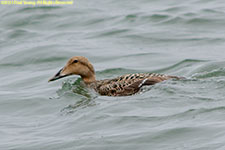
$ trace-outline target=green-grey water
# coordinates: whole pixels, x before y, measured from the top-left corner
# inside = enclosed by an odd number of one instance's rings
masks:
[[[173,0],[168,1],[160,0],[123,0],[119,1],[113,0],[75,0],[73,6],[30,6],[0,5],[0,140],[0,150],[7,150],[133,150],[225,150],[225,50],[225,2],[221,0],[191,0],[187,1]],[[82,86],[80,77],[76,76],[70,77],[50,83],[46,82],[66,63],[69,57],[80,55],[87,57],[94,65],[98,79],[111,78],[128,73],[143,72],[153,72],[186,77],[186,80],[170,80],[147,88],[138,94],[126,97],[114,97],[100,96]]]

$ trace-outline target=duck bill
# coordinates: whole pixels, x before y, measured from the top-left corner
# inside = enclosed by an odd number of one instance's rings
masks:
[[[62,72],[63,68],[59,70],[56,74],[56,75],[49,79],[48,82],[54,81],[65,77],[68,76],[70,75],[68,75],[62,74]]]

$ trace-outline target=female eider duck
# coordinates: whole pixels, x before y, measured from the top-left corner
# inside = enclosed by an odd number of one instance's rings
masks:
[[[143,73],[127,74],[113,79],[97,80],[96,80],[94,67],[93,66],[89,61],[88,59],[82,56],[75,56],[70,59],[67,63],[55,76],[48,80],[51,81],[57,80],[64,77],[72,75],[80,75],[87,87],[94,89],[95,91],[101,95],[112,96],[127,96],[132,95],[138,92],[142,86],[151,85],[153,85],[159,82],[170,79],[174,78],[175,79],[180,79],[179,77],[175,76],[170,76],[152,73]]]

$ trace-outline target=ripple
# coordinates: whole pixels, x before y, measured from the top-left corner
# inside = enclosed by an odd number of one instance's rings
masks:
[[[175,7],[170,7],[166,9],[163,10],[163,12],[171,12],[169,13],[173,12],[172,13],[176,12],[180,12],[181,11],[187,10],[187,7],[183,6],[173,6]]]
[[[200,79],[210,78],[215,77],[224,77],[225,75],[225,68],[219,68],[214,70],[213,70],[209,72],[206,71],[204,72],[194,74],[192,77]]]
[[[132,26],[140,25],[148,23],[157,23],[165,21],[163,20],[167,20],[172,17],[170,16],[172,15],[162,13],[158,13],[150,14],[147,15],[143,13],[136,13],[132,14],[129,14],[124,17],[122,16],[118,16],[118,18],[121,18],[119,22],[116,23],[130,24]]]
[[[207,8],[203,9],[200,11],[203,13],[211,14],[215,14],[218,15],[219,14],[220,15],[225,14],[225,12],[215,9]]]
[[[209,24],[218,20],[215,19],[203,18],[193,18],[186,21],[188,24],[196,24],[194,25],[199,24],[204,24],[208,23]]]
[[[165,68],[157,70],[154,71],[159,72],[163,72],[174,71],[182,69],[186,67],[191,67],[196,64],[198,64],[203,62],[207,62],[208,61],[204,60],[190,59],[187,59],[183,60],[175,64]]]
[[[61,115],[65,115],[72,114],[81,109],[83,109],[95,106],[97,105],[95,101],[93,99],[87,98],[81,97],[83,98],[79,98],[81,99],[79,100],[74,104],[70,104],[62,109],[60,112],[61,112]]]
[[[186,20],[184,18],[180,16],[175,16],[177,17],[172,17],[160,23],[163,24],[179,24],[184,22]]]
[[[8,40],[17,39],[17,40],[23,38],[24,39],[25,38],[32,37],[36,37],[40,35],[36,32],[30,30],[20,29],[17,29],[13,30],[9,32],[8,33],[8,38],[7,36]]]
[[[39,11],[46,11],[53,10],[57,10],[64,7],[59,6],[38,6],[36,7],[25,7],[18,10],[17,11],[16,13],[21,13],[26,12],[26,13],[30,12]]]
[[[192,70],[192,76],[195,78],[208,78],[217,77],[224,76],[224,72],[225,68],[224,70],[225,62],[223,61],[219,61],[215,62],[209,62],[201,65],[197,67],[198,68]]]
[[[94,36],[90,36],[87,38],[91,38],[104,37],[118,36],[122,36],[122,35],[130,32],[132,30],[128,29],[107,29],[109,30],[101,31],[96,33],[95,31]]]

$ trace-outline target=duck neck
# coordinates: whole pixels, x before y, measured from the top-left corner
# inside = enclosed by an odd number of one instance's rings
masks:
[[[81,76],[83,80],[85,83],[85,84],[89,84],[96,81],[95,75],[93,74],[90,76]]]

